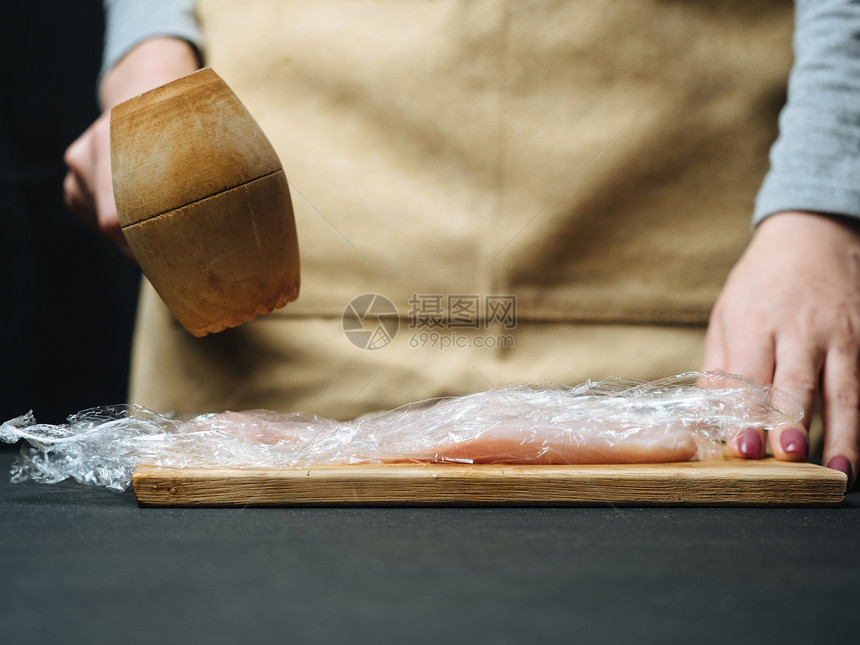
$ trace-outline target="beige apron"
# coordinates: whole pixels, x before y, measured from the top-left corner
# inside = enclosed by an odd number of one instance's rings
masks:
[[[135,344],[131,400],[156,409],[191,411],[263,407],[345,418],[418,399],[481,390],[502,383],[545,380],[571,383],[611,375],[650,379],[699,367],[708,313],[728,272],[748,241],[753,200],[764,174],[791,61],[792,4],[788,0],[699,2],[627,1],[381,0],[200,0],[199,12],[207,40],[207,62],[233,87],[274,144],[290,182],[302,255],[302,293],[297,303],[240,328],[197,340],[179,328],[149,287],[143,290]],[[380,332],[372,350],[356,346],[356,335],[344,333],[343,313],[352,299],[367,293],[383,295],[399,312],[399,328],[391,341],[372,317],[358,321],[363,330]]]

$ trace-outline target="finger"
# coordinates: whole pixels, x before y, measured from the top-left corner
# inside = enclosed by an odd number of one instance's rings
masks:
[[[64,156],[68,170],[64,183],[64,197],[69,209],[90,225],[98,228],[129,257],[133,258],[120,228],[112,186],[110,157],[109,113],[105,113],[69,146]]]
[[[726,337],[724,327],[715,314],[709,326],[706,337],[703,371],[722,370],[732,373],[742,374],[762,383],[770,383],[774,361],[772,355],[773,344],[769,337],[757,335],[749,343],[757,349],[738,352],[738,357],[733,357],[729,349],[730,345],[725,342]],[[727,445],[730,451],[735,457],[747,459],[759,459],[764,457],[766,444],[764,428],[750,427],[728,438]],[[741,356],[758,356],[756,361],[742,362]],[[710,382],[702,379],[699,385],[706,386]]]
[[[110,113],[106,112],[92,126],[92,158],[94,198],[99,227],[103,233],[131,258],[132,255],[122,232],[118,216],[113,188],[112,179],[110,140]]]
[[[100,229],[110,238],[115,241],[124,241],[122,237],[117,212],[112,182],[110,140],[109,112],[104,114],[92,127],[91,166],[93,170],[92,183],[97,214]]]
[[[730,373],[744,376],[762,384],[770,383],[774,374],[774,341],[772,336],[757,331],[741,330],[737,333],[727,334],[723,330],[718,330],[713,341],[706,340],[706,354],[705,363],[706,369],[720,369]],[[731,338],[733,342],[726,342],[723,338]]]
[[[847,473],[849,490],[854,485],[858,468],[858,441],[860,441],[860,376],[858,376],[858,347],[849,348],[832,348],[828,351],[823,373],[822,386],[822,416],[826,430],[823,457],[823,464]]]
[[[728,446],[731,452],[735,457],[747,459],[762,459],[765,455],[765,434],[763,428],[753,427],[749,427],[736,435],[728,441]]]
[[[64,201],[67,208],[73,213],[77,215],[84,221],[94,227],[96,226],[95,211],[95,203],[91,193],[87,191],[77,175],[70,169],[66,174],[63,184]]]
[[[703,371],[709,371],[719,369],[723,369],[726,363],[725,340],[724,329],[716,314],[712,317],[708,326],[705,338],[704,358],[702,366]]]
[[[729,373],[744,376],[762,385],[771,383],[774,376],[775,364],[773,339],[769,337],[760,337],[747,342],[736,341],[735,345],[729,348],[725,369]]]
[[[775,428],[770,434],[770,445],[774,456],[778,459],[792,461],[805,461],[809,454],[808,428],[813,415],[824,354],[823,350],[814,344],[804,344],[785,340],[777,349],[777,360],[773,382],[774,386],[795,398],[802,406],[803,418],[799,424],[793,424]]]
[[[716,317],[713,315],[706,332],[704,357],[702,365],[702,372],[710,372],[722,369],[725,363],[724,340],[723,326],[716,321]],[[708,374],[701,374],[696,381],[696,386],[704,388],[712,388],[711,379]]]
[[[64,200],[69,209],[87,223],[96,226],[96,208],[93,193],[90,188],[92,175],[91,170],[89,149],[93,128],[89,128],[68,147],[64,155],[64,161],[67,167],[67,173],[63,183],[64,193]]]

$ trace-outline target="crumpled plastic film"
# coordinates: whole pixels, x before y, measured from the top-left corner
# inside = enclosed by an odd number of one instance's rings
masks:
[[[798,422],[802,417],[801,405],[784,393],[737,376],[719,372],[691,372],[656,381],[644,382],[613,378],[572,387],[549,383],[506,385],[476,394],[417,402],[390,411],[341,422],[299,413],[283,414],[262,410],[203,414],[183,421],[133,405],[99,407],[75,414],[63,425],[37,424],[31,413],[0,425],[0,440],[11,443],[23,438],[28,444],[13,464],[12,480],[54,483],[70,477],[82,483],[124,490],[138,464],[183,468],[311,468],[342,464],[424,462],[557,464],[664,462],[712,458],[724,451],[724,444],[749,426],[766,428]]]

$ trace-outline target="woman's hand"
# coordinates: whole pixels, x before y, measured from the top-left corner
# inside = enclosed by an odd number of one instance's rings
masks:
[[[147,40],[134,47],[105,75],[100,87],[100,97],[103,113],[83,134],[70,145],[65,154],[67,172],[64,182],[64,196],[68,208],[86,222],[98,228],[129,255],[129,251],[120,229],[112,187],[110,148],[110,109],[119,103],[154,88],[194,72],[200,66],[195,49],[185,41],[173,38],[160,37]]]
[[[803,212],[788,212],[771,215],[760,224],[747,251],[733,269],[711,315],[706,344],[704,368],[739,373],[761,383],[771,383],[800,400],[805,414],[801,424],[778,428],[770,433],[771,450],[777,459],[799,461],[809,458],[808,428],[819,397],[825,432],[823,463],[848,474],[850,489],[857,477],[860,416],[860,378],[857,371],[860,360],[860,223],[848,219]],[[731,445],[736,455],[749,458],[763,457],[765,448],[763,431],[750,429]]]

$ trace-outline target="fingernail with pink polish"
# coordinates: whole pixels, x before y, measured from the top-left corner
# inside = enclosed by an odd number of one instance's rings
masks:
[[[852,477],[852,466],[849,460],[845,457],[840,455],[832,458],[826,463],[826,467],[832,469],[846,473],[850,485]]]
[[[764,444],[760,432],[753,428],[749,428],[742,432],[737,442],[737,449],[744,458],[753,459],[761,459],[764,455]]]
[[[809,446],[807,437],[804,433],[794,428],[790,428],[783,431],[780,437],[780,444],[784,452],[788,454],[806,459],[808,455]]]

